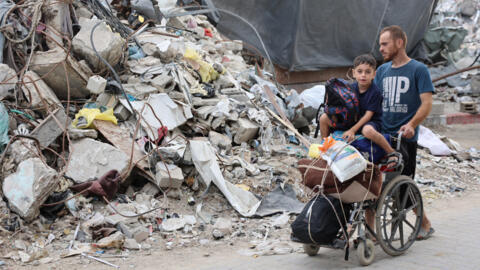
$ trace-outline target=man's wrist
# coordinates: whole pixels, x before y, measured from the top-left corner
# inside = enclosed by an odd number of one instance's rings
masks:
[[[415,123],[409,122],[405,125],[412,127],[414,129],[415,129],[417,125],[413,124]]]

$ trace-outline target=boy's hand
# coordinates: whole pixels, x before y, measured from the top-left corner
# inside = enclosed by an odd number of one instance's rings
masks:
[[[353,130],[349,130],[344,132],[342,138],[346,140],[348,142],[352,141],[355,137],[355,132],[351,131]]]

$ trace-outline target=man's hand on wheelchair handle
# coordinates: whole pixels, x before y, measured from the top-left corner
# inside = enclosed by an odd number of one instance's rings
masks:
[[[400,127],[399,132],[401,132],[403,134],[402,136],[408,139],[412,138],[415,134],[415,130],[412,125],[411,125],[408,123]]]

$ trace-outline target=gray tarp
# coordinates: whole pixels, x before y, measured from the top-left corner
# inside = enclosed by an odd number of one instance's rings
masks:
[[[300,0],[296,1],[288,0],[212,0],[216,7],[230,11],[244,18],[257,28],[274,63],[292,71],[317,70],[330,67],[350,66],[355,56],[371,52],[380,60],[381,56],[378,52],[378,33],[384,26],[396,24],[401,26],[407,33],[408,39],[407,51],[412,58],[423,58],[425,54],[421,43],[435,6],[437,0],[388,0],[384,1],[372,0]],[[231,39],[241,39],[254,46],[263,53],[262,47],[254,33],[247,25],[231,15],[221,12],[221,18],[216,28]]]

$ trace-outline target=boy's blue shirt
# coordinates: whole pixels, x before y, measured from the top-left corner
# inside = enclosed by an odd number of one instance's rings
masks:
[[[382,108],[382,103],[383,99],[381,91],[375,84],[373,81],[369,88],[363,93],[359,92],[358,84],[356,81],[352,86],[359,100],[360,114],[360,118],[363,117],[367,110],[374,112],[373,116],[369,121],[379,124],[376,126],[381,127],[383,109]]]
[[[403,66],[398,68],[393,68],[391,61],[380,66],[377,70],[374,82],[383,94],[383,110],[382,127],[383,131],[396,137],[396,132],[404,125],[410,121],[416,113],[421,104],[420,94],[428,92],[434,92],[434,87],[428,69],[424,64],[412,59],[412,60]],[[418,137],[418,126],[415,130],[415,136],[408,141],[417,141]]]

